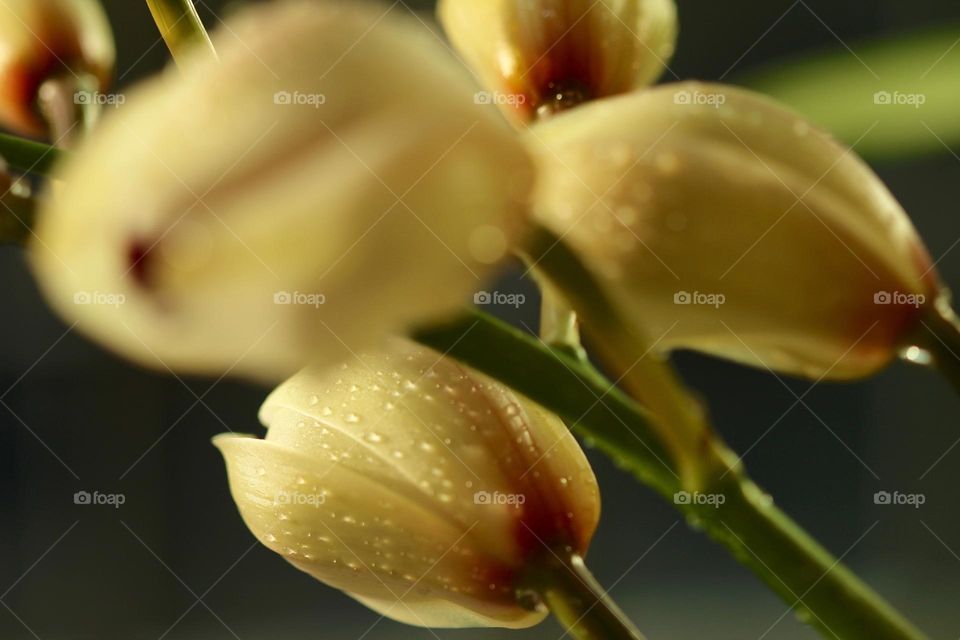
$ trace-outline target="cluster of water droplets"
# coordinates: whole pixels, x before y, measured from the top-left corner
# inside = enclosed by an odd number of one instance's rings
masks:
[[[362,364],[345,365],[333,374],[309,374],[278,390],[264,406],[269,440],[289,446],[318,464],[293,482],[295,490],[325,497],[315,508],[288,508],[283,504],[271,509],[263,540],[298,565],[315,565],[318,577],[330,580],[346,571],[461,593],[507,594],[511,586],[492,578],[512,556],[517,520],[525,514],[523,503],[484,503],[477,494],[522,495],[523,501],[540,499],[535,494],[546,472],[550,490],[563,497],[579,478],[565,474],[557,478],[551,470],[558,452],[556,437],[568,436],[562,424],[544,432],[541,414],[531,415],[518,398],[504,388],[430,352],[415,350],[407,354],[366,358]],[[372,494],[345,479],[348,473],[375,484]],[[566,518],[574,518],[573,510],[565,510]]]

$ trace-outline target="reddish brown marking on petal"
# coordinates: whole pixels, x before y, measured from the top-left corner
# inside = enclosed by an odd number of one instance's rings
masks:
[[[129,269],[129,273],[137,285],[146,288],[150,286],[150,261],[149,257],[150,247],[141,241],[134,241],[127,247],[127,264]]]

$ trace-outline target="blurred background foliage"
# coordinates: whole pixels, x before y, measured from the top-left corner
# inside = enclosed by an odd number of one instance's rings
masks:
[[[0,470],[0,639],[313,639],[348,640],[561,638],[553,622],[522,632],[422,630],[383,621],[351,599],[314,581],[255,543],[238,516],[227,491],[222,462],[208,439],[220,431],[260,432],[255,413],[267,390],[231,380],[180,379],[135,368],[94,347],[49,313],[36,292],[19,249],[0,248]],[[899,364],[867,382],[841,385],[784,379],[700,356],[681,354],[677,362],[689,382],[702,393],[724,435],[754,475],[800,523],[889,598],[934,638],[960,637],[960,518],[957,507],[960,482],[960,402],[935,374]],[[945,0],[680,0],[681,34],[677,55],[664,80],[699,78],[754,86],[785,100],[867,156],[915,221],[947,282],[960,287],[960,219],[956,216],[960,139],[960,4]],[[676,511],[591,451],[604,494],[604,515],[589,561],[599,578],[650,638],[804,639],[815,638],[753,576],[678,518]],[[118,90],[162,68],[168,58],[143,1],[106,0],[119,48]],[[496,289],[527,294],[527,305],[493,311],[515,323],[537,326],[536,296],[531,285],[506,272]],[[119,509],[74,505],[73,494],[80,490],[124,493],[127,502]],[[924,493],[927,502],[919,509],[874,505],[873,494],[881,490]],[[877,91],[925,94],[922,108],[875,104]],[[235,4],[199,0],[198,7],[206,24],[214,29]],[[431,2],[409,2],[393,9],[430,11]]]

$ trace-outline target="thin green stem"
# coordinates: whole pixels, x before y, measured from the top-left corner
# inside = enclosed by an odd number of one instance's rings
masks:
[[[532,590],[542,603],[547,606],[570,635],[578,640],[645,640],[643,636],[594,578],[579,555],[568,556],[562,552],[545,555],[543,562],[535,565],[535,569],[528,575],[523,588]]]
[[[49,177],[56,162],[67,153],[50,145],[7,134],[0,133],[0,155],[9,169],[24,173],[29,173]]]
[[[557,289],[546,278],[540,277],[533,271],[541,293],[541,311],[540,334],[541,339],[550,346],[558,349],[565,350],[579,357],[586,357],[581,343],[576,313],[570,306]]]
[[[949,381],[957,393],[960,393],[960,321],[951,306],[951,296],[945,292],[927,309],[921,319],[921,325],[913,336],[913,345],[904,350],[904,356],[911,361],[932,366],[945,378]]]
[[[681,493],[674,497],[674,502],[684,502],[689,521],[727,548],[739,561],[747,566],[788,604],[784,615],[791,613],[820,632],[823,637],[844,640],[923,640],[926,636],[844,565],[783,512],[774,505],[772,499],[741,472],[732,471],[703,492],[693,495]],[[871,530],[867,528],[852,539],[848,551],[853,549]]]
[[[187,54],[195,47],[206,49],[210,55],[216,56],[216,52],[208,35],[191,0],[147,0],[147,4],[165,42],[178,65],[182,65]]]

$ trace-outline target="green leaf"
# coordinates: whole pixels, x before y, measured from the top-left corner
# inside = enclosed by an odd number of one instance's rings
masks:
[[[778,63],[736,78],[734,82],[765,93],[787,104],[855,149],[862,156],[876,158],[899,158],[949,151],[953,145],[960,146],[960,25],[922,30],[903,36],[839,46],[831,50]]]
[[[55,162],[66,153],[52,146],[15,136],[0,133],[0,155],[10,169],[25,173],[31,173],[43,176],[49,176]]]

